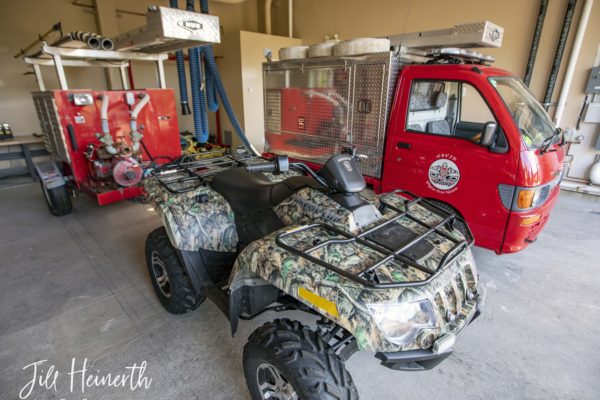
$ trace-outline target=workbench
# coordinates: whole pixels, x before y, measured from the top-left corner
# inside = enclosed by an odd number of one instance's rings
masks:
[[[5,140],[0,140],[0,149],[5,147],[18,146],[21,150],[3,153],[0,153],[0,161],[19,159],[24,159],[26,163],[26,167],[17,167],[4,169],[0,169],[0,177],[13,176],[26,174],[28,173],[32,179],[37,180],[37,176],[33,161],[33,158],[49,155],[46,149],[30,149],[29,146],[34,145],[43,145],[44,141],[43,138],[39,138],[32,135],[26,135],[22,136],[17,136],[13,139]]]

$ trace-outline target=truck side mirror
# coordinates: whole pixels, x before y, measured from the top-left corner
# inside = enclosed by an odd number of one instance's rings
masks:
[[[480,139],[479,144],[485,147],[490,147],[494,142],[497,130],[497,123],[491,121],[485,123],[482,134]]]

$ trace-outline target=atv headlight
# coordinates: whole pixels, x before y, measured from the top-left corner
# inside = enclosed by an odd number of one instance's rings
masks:
[[[421,329],[432,328],[436,328],[436,318],[430,303],[426,300],[417,302],[394,304],[372,304],[368,305],[368,309],[379,328],[390,342],[401,346],[410,343],[417,335]]]

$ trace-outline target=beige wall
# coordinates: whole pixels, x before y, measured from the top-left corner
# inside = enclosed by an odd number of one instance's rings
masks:
[[[264,146],[264,110],[262,80],[262,64],[265,60],[264,55],[264,48],[272,49],[273,61],[278,59],[278,50],[282,47],[297,45],[301,44],[301,40],[285,37],[244,31],[230,33],[226,35],[219,54],[223,56],[218,61],[222,78],[230,99],[231,104],[246,135],[251,143],[261,153]],[[222,131],[231,133],[232,142],[235,147],[240,144],[230,123],[224,111],[220,115]]]
[[[262,65],[265,61],[264,52],[265,47],[271,49],[273,56],[273,61],[278,61],[278,50],[283,47],[293,46],[301,44],[301,40],[280,36],[269,35],[258,33],[240,31],[241,53],[243,108],[245,133],[250,141],[260,153],[264,148],[264,108]]]

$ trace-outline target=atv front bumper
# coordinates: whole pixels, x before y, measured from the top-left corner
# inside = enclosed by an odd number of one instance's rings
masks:
[[[382,365],[391,369],[396,370],[414,371],[427,370],[434,368],[453,353],[453,348],[448,349],[437,353],[430,349],[413,350],[409,351],[385,352],[378,352],[374,356],[380,360]],[[477,300],[475,310],[463,327],[473,322],[481,313],[485,297],[485,293],[483,290]]]

